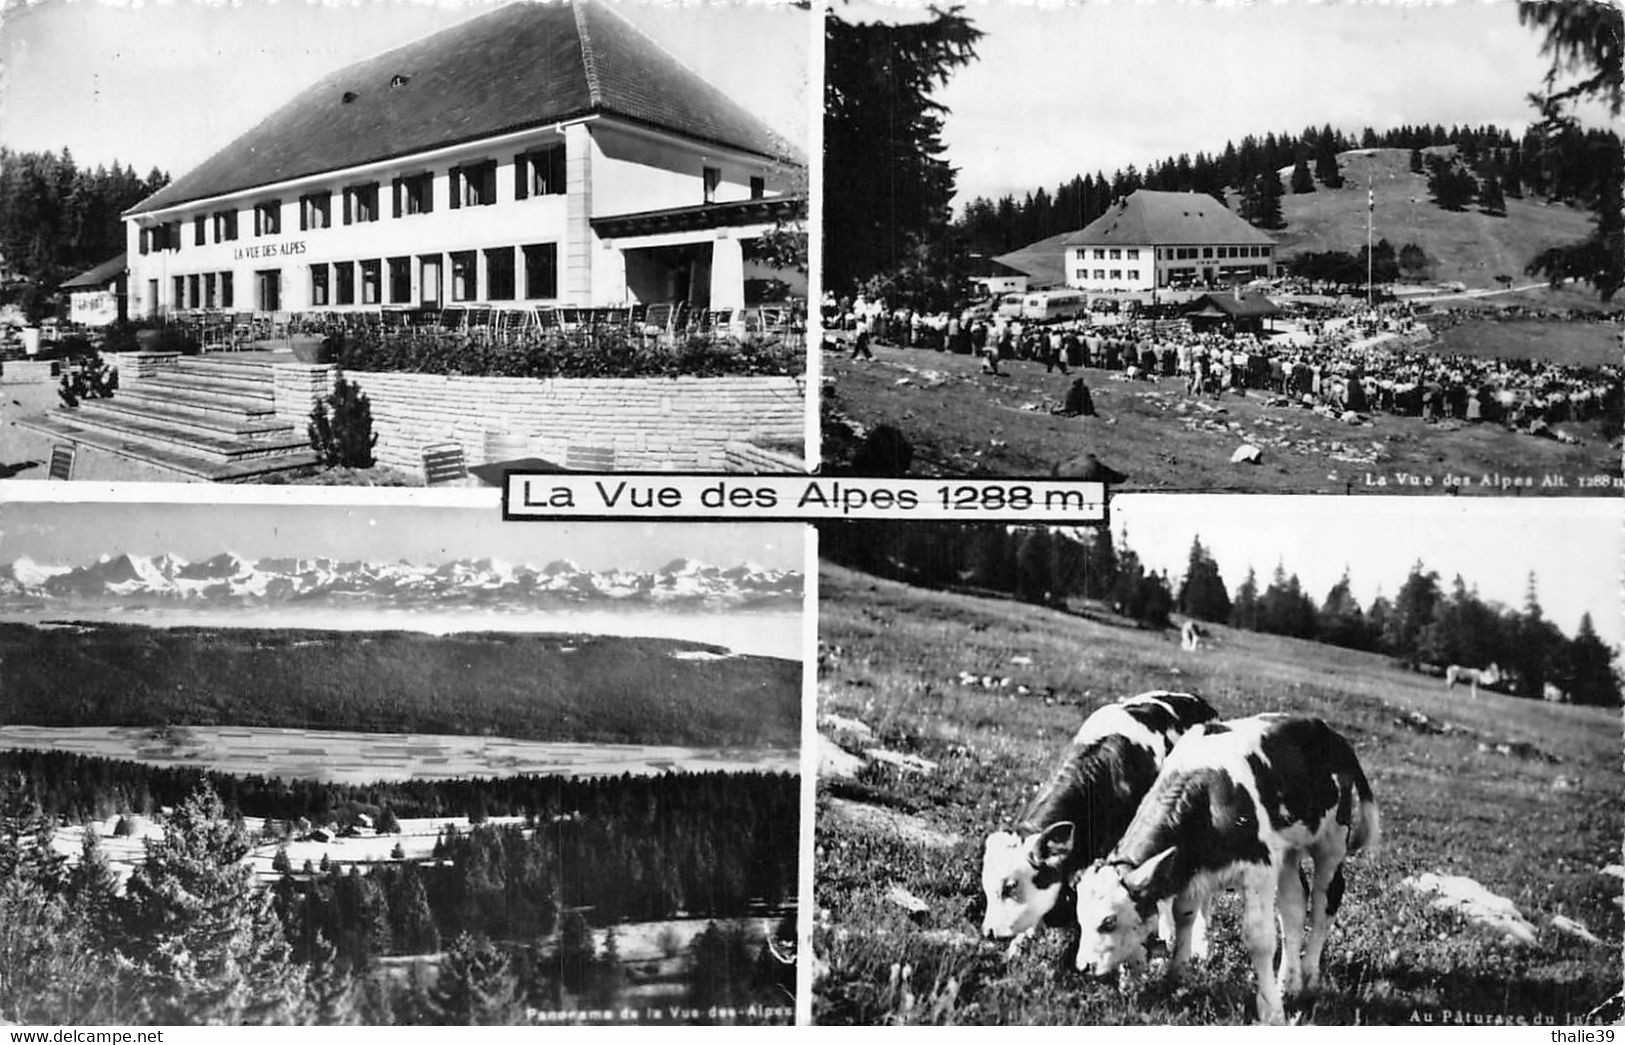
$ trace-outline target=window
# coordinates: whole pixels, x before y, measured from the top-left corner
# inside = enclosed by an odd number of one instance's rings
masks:
[[[1094,259],[1099,260],[1105,260],[1105,250],[1101,248],[1096,248],[1094,251]]]
[[[379,218],[378,205],[378,183],[372,182],[344,188],[344,224],[376,222]]]
[[[213,217],[215,229],[215,242],[235,241],[238,237],[237,220],[237,210],[214,211]]]
[[[216,308],[218,299],[217,290],[217,275],[213,273],[207,273],[203,275],[204,298],[204,307],[211,309]]]
[[[220,297],[221,307],[227,309],[234,307],[234,274],[230,272],[221,272],[220,277]]]
[[[193,219],[194,229],[194,246],[202,246],[206,244],[206,229],[207,221],[205,216],[199,215]]]
[[[325,306],[330,304],[329,291],[329,266],[325,264],[310,265],[310,305],[315,306]]]
[[[1088,269],[1076,269],[1075,279],[1080,280],[1088,279]]]
[[[461,206],[486,206],[496,203],[496,161],[485,161],[451,168],[451,206],[455,208]]]
[[[433,208],[433,174],[426,172],[417,175],[407,176],[395,179],[393,185],[394,201],[393,212],[395,217],[431,213]]]
[[[1093,278],[1098,280],[1105,279],[1105,270],[1101,269],[1095,269]]]
[[[557,297],[557,243],[528,245],[523,247],[525,271],[525,298],[530,299],[552,299]]]
[[[1114,248],[1110,250],[1109,255],[1110,259],[1115,260],[1121,260],[1121,250]]]
[[[758,176],[752,176],[749,180],[751,199],[762,199],[765,195],[765,178]]]
[[[472,301],[478,298],[477,255],[476,251],[451,252],[451,270],[452,274],[451,297],[454,302]]]
[[[172,279],[172,308],[181,309],[185,308],[185,289],[183,276],[174,276]]]
[[[1138,260],[1139,256],[1139,249],[1129,249],[1126,253],[1127,259],[1132,260]]]
[[[333,264],[334,290],[334,300],[337,305],[350,305],[355,303],[355,280],[353,263],[347,262]]]
[[[375,259],[360,262],[361,278],[361,300],[363,304],[372,305],[381,303],[381,262]]]
[[[703,167],[703,203],[711,204],[716,202],[716,193],[721,181],[721,172],[719,168],[709,167]]]
[[[330,203],[331,193],[324,191],[303,196],[300,200],[300,226],[301,230],[330,228]]]
[[[188,296],[189,308],[202,308],[201,280],[200,275],[194,274],[187,277],[188,283]]]
[[[144,227],[138,228],[138,250],[141,255],[146,255],[149,251],[149,244],[150,230]]]
[[[1213,256],[1213,249],[1210,247],[1203,247],[1201,255],[1203,259],[1211,259]]]
[[[273,200],[258,204],[254,207],[255,223],[255,236],[276,235],[280,233],[281,204],[279,200]]]
[[[515,283],[514,250],[510,247],[485,250],[485,258],[487,287],[485,296],[487,300],[513,300],[515,296]]]
[[[257,308],[261,311],[273,312],[281,309],[280,283],[281,270],[258,270],[256,274],[258,297]]]
[[[1132,269],[1127,272],[1129,280],[1139,280],[1140,276],[1140,271],[1137,269]]]
[[[1122,273],[1120,269],[1112,269],[1110,272],[1110,279],[1115,280],[1120,280],[1122,277]]]
[[[389,302],[393,304],[408,303],[411,298],[411,281],[410,258],[398,257],[389,259]]]
[[[528,196],[538,196],[564,194],[566,190],[566,150],[562,143],[515,157],[515,199],[524,199]]]

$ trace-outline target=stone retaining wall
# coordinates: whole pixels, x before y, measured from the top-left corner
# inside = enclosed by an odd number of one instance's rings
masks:
[[[567,466],[586,449],[611,448],[614,471],[729,471],[729,443],[803,439],[804,382],[786,377],[594,379],[537,379],[347,372],[369,399],[377,443],[374,453],[381,464],[415,472],[421,470],[423,447],[439,443],[460,442],[469,466],[519,457],[539,457]],[[277,413],[307,419],[312,400],[327,392],[314,386],[314,368],[294,364],[277,364]],[[283,375],[290,366],[308,373]]]
[[[103,353],[104,360],[118,372],[120,385],[127,385],[155,375],[159,371],[175,367],[182,356],[179,352],[131,351]]]

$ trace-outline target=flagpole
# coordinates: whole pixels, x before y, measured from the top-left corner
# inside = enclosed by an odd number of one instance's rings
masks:
[[[1368,170],[1368,217],[1367,240],[1367,260],[1368,264],[1367,285],[1368,311],[1373,308],[1373,263],[1372,240],[1372,227],[1374,215],[1374,192],[1372,186],[1371,175]]]

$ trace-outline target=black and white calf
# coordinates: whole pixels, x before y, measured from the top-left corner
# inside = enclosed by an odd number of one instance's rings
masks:
[[[1079,970],[1102,975],[1135,956],[1151,926],[1151,911],[1172,897],[1177,932],[1182,936],[1207,896],[1220,887],[1240,883],[1244,893],[1243,939],[1256,970],[1258,1015],[1262,1022],[1282,1021],[1282,993],[1317,986],[1321,954],[1344,889],[1342,865],[1348,854],[1376,846],[1380,817],[1367,780],[1349,743],[1319,719],[1262,715],[1195,728],[1177,744],[1125,833],[1107,857],[1083,871],[1076,884],[1077,915],[1082,932],[1075,965]],[[1313,858],[1314,874],[1307,898],[1300,865],[1304,855]],[[1279,977],[1271,967],[1277,946],[1276,911],[1280,916],[1282,943]],[[1181,940],[1175,946],[1176,964],[1189,950]],[[1304,938],[1306,899],[1309,917],[1307,947]]]
[[[1035,931],[1058,904],[1071,876],[1089,861],[1105,853],[1117,841],[1177,740],[1195,725],[1217,719],[1217,714],[1203,699],[1186,693],[1148,692],[1100,708],[1087,717],[1051,774],[1023,814],[1015,832],[999,831],[987,837],[981,875],[986,898],[983,935],[994,939],[1021,938]],[[1070,904],[1061,905],[1060,916],[1071,916]]]

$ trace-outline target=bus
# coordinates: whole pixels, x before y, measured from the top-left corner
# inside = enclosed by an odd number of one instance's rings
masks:
[[[1054,290],[1028,293],[1022,301],[1021,316],[1024,320],[1039,322],[1074,318],[1087,313],[1089,309],[1089,300],[1085,293],[1069,290]]]

